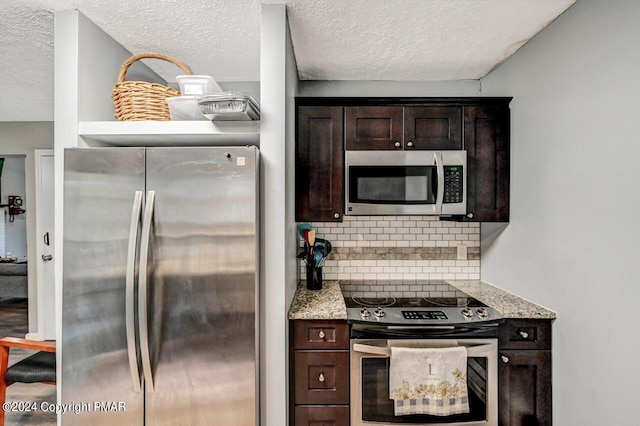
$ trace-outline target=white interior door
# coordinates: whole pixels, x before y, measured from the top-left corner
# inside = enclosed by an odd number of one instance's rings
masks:
[[[41,340],[55,340],[55,320],[55,298],[54,265],[55,260],[54,245],[54,157],[53,150],[35,150],[35,180],[36,233],[35,237],[37,266],[36,270],[37,306],[37,317],[38,329],[37,333],[32,333],[27,337]]]

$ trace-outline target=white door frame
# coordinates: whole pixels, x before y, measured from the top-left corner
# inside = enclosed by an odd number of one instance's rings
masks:
[[[30,332],[26,337],[35,340],[55,340],[56,336],[55,295],[55,280],[54,265],[55,261],[54,244],[54,150],[44,149],[35,149],[34,153],[35,167],[35,192],[36,230],[35,235],[31,242],[36,244],[36,272],[36,313],[37,331]],[[43,256],[52,256],[52,260],[46,262]],[[45,242],[45,233],[48,233],[48,246]],[[30,311],[33,306],[30,302]]]

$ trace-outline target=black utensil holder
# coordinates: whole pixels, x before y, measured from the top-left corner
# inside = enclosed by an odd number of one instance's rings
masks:
[[[308,290],[322,290],[322,267],[316,266],[315,260],[313,256],[307,256],[306,273],[306,284]]]

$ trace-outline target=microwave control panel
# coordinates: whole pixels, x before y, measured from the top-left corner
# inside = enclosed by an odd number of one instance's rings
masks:
[[[443,203],[459,203],[463,202],[463,166],[444,166],[444,196]]]

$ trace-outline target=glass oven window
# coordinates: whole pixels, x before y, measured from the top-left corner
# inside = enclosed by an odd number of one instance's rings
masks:
[[[387,204],[435,204],[437,193],[437,170],[435,166],[349,166],[349,202],[360,203]]]
[[[361,359],[362,383],[362,420],[366,421],[397,424],[409,423],[418,424],[430,424],[481,421],[486,420],[487,415],[486,398],[487,385],[486,381],[487,373],[487,359],[480,357],[468,358],[468,372],[467,376],[470,413],[447,416],[412,415],[408,416],[394,416],[393,402],[389,397],[389,358],[375,357],[369,358],[365,357]]]

